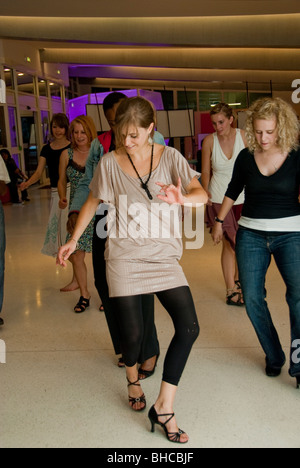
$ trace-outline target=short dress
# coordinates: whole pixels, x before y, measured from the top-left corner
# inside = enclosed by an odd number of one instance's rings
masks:
[[[71,186],[69,207],[71,206],[75,193],[80,181],[85,173],[85,167],[79,166],[73,159],[73,151],[71,148],[68,149],[69,161],[66,172],[67,173],[67,177],[70,182]],[[92,245],[94,225],[94,217],[80,238],[77,243],[77,250],[84,251],[88,253],[92,252]],[[67,233],[66,242],[70,241],[71,235]]]
[[[191,169],[185,158],[175,148],[165,147],[158,166],[154,169],[148,184],[148,188],[154,199],[150,200],[139,179],[131,176],[124,172],[118,164],[113,152],[108,153],[100,160],[91,183],[90,188],[94,197],[104,201],[109,207],[107,222],[108,236],[105,249],[106,271],[110,297],[120,297],[154,293],[189,285],[179,262],[183,250],[182,239],[178,229],[182,222],[182,207],[178,205],[170,205],[157,198],[161,188],[155,182],[177,185],[180,176],[184,193],[194,177],[199,178],[200,174]],[[96,231],[99,236],[101,226],[97,226]],[[144,183],[148,180],[148,175],[143,178]]]
[[[218,215],[233,172],[234,165],[239,154],[245,147],[240,130],[241,129],[236,129],[236,135],[235,142],[231,159],[227,158],[222,149],[216,132],[213,134],[214,144],[211,158],[212,170],[213,174],[209,186],[209,190],[212,196],[212,206],[207,205],[206,210],[205,220],[207,227],[211,229],[214,225],[215,219]],[[238,227],[238,222],[241,216],[244,200],[244,191],[239,196],[234,205],[226,217],[222,226],[224,236],[230,244],[233,250],[235,250],[235,240]]]

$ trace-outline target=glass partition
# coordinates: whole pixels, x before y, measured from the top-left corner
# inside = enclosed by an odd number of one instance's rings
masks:
[[[191,109],[196,111],[197,109],[197,92],[195,91],[178,91],[177,95],[177,99],[178,109]]]
[[[5,123],[4,110],[4,106],[0,106],[0,148],[7,147],[7,141]]]
[[[10,133],[11,141],[11,146],[13,147],[17,147],[19,146],[18,142],[18,138],[16,114],[16,108],[14,107],[9,106],[8,108],[9,122]]]
[[[199,92],[199,110],[202,111],[210,111],[213,106],[222,101],[222,94],[221,92],[203,91],[204,92]]]
[[[38,81],[38,86],[39,96],[42,96],[47,97],[47,85],[45,80],[39,78]]]
[[[35,94],[33,78],[33,76],[22,72],[17,71],[16,73],[17,77],[17,83],[18,91],[22,93],[33,94]]]
[[[42,110],[41,113],[41,119],[43,143],[44,144],[48,143],[48,140],[49,142],[51,136],[50,133],[50,123],[49,112],[47,111]]]
[[[247,108],[247,93],[245,92],[224,92],[224,101],[231,107],[235,109],[243,109]]]
[[[12,69],[8,68],[9,67],[4,67],[4,78],[7,90],[11,90],[14,89],[14,85]]]

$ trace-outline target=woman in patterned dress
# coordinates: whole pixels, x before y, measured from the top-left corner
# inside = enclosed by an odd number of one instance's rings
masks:
[[[71,204],[78,185],[85,172],[85,165],[88,158],[91,143],[97,135],[93,120],[87,116],[80,116],[73,120],[70,127],[71,137],[71,147],[62,153],[60,161],[59,173],[58,190],[60,198],[59,205],[60,209],[66,209],[68,205],[66,195],[67,179],[71,184],[70,204]],[[87,270],[85,262],[85,254],[92,252],[93,226],[92,220],[78,241],[76,250],[69,259],[73,266],[75,275],[80,288],[80,298],[74,309],[75,313],[79,313],[84,312],[89,305],[90,295],[87,285]],[[71,238],[68,233],[66,240],[67,241]]]

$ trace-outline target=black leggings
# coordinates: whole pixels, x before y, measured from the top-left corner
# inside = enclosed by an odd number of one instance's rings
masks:
[[[170,316],[173,322],[175,330],[175,334],[172,340],[166,355],[164,366],[163,381],[171,384],[177,386],[179,382],[184,369],[192,347],[199,334],[199,325],[192,296],[189,287],[185,286],[156,293],[159,300]],[[121,343],[122,353],[126,366],[132,367],[137,363],[141,345],[143,334],[142,295],[137,296],[119,297],[111,299],[114,303],[120,325],[121,333]]]

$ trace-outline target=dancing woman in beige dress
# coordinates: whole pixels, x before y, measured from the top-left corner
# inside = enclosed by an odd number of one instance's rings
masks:
[[[141,298],[143,294],[155,294],[168,312],[174,324],[175,334],[167,352],[164,365],[163,380],[158,398],[148,414],[154,431],[156,423],[164,428],[167,437],[171,442],[186,443],[189,439],[186,433],[178,429],[173,410],[174,399],[178,385],[192,347],[199,334],[199,325],[190,289],[181,267],[178,262],[182,254],[182,239],[175,234],[176,226],[181,218],[182,205],[186,203],[196,204],[206,203],[208,197],[198,181],[199,174],[191,169],[183,156],[173,148],[153,144],[152,138],[154,130],[155,114],[152,105],[145,99],[137,97],[123,101],[117,110],[115,131],[117,150],[106,155],[101,159],[90,186],[91,191],[88,199],[80,213],[71,241],[60,249],[57,262],[64,266],[67,258],[74,251],[78,239],[95,212],[101,199],[110,206],[108,222],[108,236],[105,253],[109,291],[118,315],[122,332],[122,351],[127,373],[130,407],[137,412],[146,409],[146,399],[139,382],[137,364],[143,332]],[[102,226],[98,226],[98,236],[103,234]],[[170,230],[166,236],[167,224]]]

